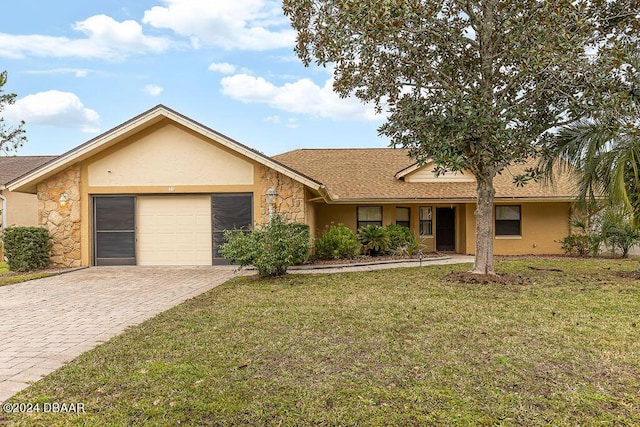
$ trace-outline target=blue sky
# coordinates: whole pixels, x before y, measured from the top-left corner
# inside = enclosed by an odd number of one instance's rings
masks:
[[[341,99],[331,91],[331,69],[315,67],[305,68],[293,53],[295,35],[281,9],[280,2],[267,0],[114,0],[50,2],[39,0],[21,0],[3,5],[3,24],[0,30],[0,70],[7,70],[10,77],[4,91],[18,94],[17,103],[1,112],[7,121],[25,120],[28,142],[17,153],[21,155],[60,154],[159,104],[163,104],[246,145],[270,155],[301,148],[350,147],[386,147],[388,142],[376,134],[384,119],[373,114],[373,106],[362,105],[357,99]]]

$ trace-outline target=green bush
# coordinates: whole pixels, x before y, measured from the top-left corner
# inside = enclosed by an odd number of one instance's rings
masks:
[[[589,236],[582,234],[572,234],[560,240],[562,250],[568,255],[587,256],[590,252]]]
[[[8,227],[3,231],[4,248],[10,270],[22,272],[46,268],[50,262],[50,256],[51,246],[49,233],[46,229],[38,227]]]
[[[232,263],[238,264],[243,267],[253,265],[262,277],[273,276],[280,276],[286,273],[287,269],[290,265],[302,264],[308,258],[310,246],[310,238],[309,227],[304,224],[287,224],[279,215],[275,215],[270,223],[260,228],[248,232],[241,230],[225,231],[224,235],[226,243],[221,246],[220,251],[223,257]]]
[[[358,237],[363,249],[364,253],[373,256],[377,256],[386,254],[390,251],[391,241],[386,229],[377,225],[369,225],[365,227],[361,227],[358,231]]]
[[[331,225],[317,240],[315,246],[315,256],[319,259],[328,259],[355,258],[360,252],[360,247],[356,234],[342,223],[337,225]]]
[[[417,245],[415,237],[409,228],[401,225],[391,224],[385,228],[389,237],[390,243],[389,249],[393,254],[413,256],[417,249]]]
[[[635,225],[630,215],[623,211],[611,209],[604,212],[601,221],[601,233],[604,243],[612,248],[613,253],[619,247],[623,258],[628,258],[629,249],[640,242],[640,231]]]

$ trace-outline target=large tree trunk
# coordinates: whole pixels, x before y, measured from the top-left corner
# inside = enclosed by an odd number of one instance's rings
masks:
[[[475,212],[476,222],[476,241],[475,262],[471,273],[478,274],[495,274],[493,254],[493,206],[495,191],[493,185],[493,174],[490,173],[482,177],[476,176],[477,182],[477,207]]]

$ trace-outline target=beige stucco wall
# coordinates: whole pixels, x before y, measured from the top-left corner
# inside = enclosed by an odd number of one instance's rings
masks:
[[[167,186],[226,185],[252,185],[254,177],[253,164],[222,147],[212,143],[174,124],[165,124],[155,128],[152,133],[145,132],[126,141],[91,162],[88,166],[88,184],[93,187],[136,186]]]
[[[4,190],[0,192],[7,200],[7,227],[12,226],[36,226],[38,223],[37,211],[38,203],[37,195],[23,193],[11,192]]]
[[[499,255],[551,254],[563,254],[559,241],[569,234],[571,205],[567,202],[537,203],[521,203],[495,203],[505,205],[521,205],[521,236],[502,236],[494,237],[494,254]],[[475,205],[471,204],[467,206],[467,247],[466,253],[473,254],[475,250]]]
[[[76,164],[37,185],[38,211],[38,222],[48,230],[52,237],[52,263],[54,267],[76,267],[81,265],[81,193],[80,186],[81,178],[80,165]],[[60,197],[64,192],[68,195],[68,201],[64,207],[59,204]]]
[[[494,250],[496,255],[523,254],[556,254],[563,253],[557,241],[566,236],[569,230],[570,203],[501,203],[505,204],[521,204],[522,236],[514,237],[500,237],[494,238]],[[475,252],[475,204],[437,204],[422,203],[418,204],[393,204],[383,205],[383,225],[395,223],[395,207],[411,207],[411,228],[417,238],[420,248],[426,252],[436,251],[436,208],[455,206],[456,210],[456,252],[472,254]],[[315,203],[316,224],[315,231],[317,235],[322,233],[325,228],[332,224],[342,223],[355,231],[357,216],[357,206],[366,206],[365,204],[357,205],[329,205],[322,203]],[[433,210],[433,236],[418,236],[419,218],[419,210],[420,206],[431,206]]]

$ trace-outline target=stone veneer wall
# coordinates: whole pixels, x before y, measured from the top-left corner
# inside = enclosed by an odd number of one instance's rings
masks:
[[[261,194],[255,196],[261,198],[261,211],[257,221],[262,224],[268,223],[269,219],[269,208],[265,198],[266,191],[270,188],[275,189],[278,195],[274,208],[274,212],[279,213],[285,221],[304,223],[306,218],[305,208],[304,185],[276,171],[260,165],[261,170],[260,175],[260,188]]]
[[[80,186],[80,165],[76,164],[37,185],[38,207],[38,222],[49,231],[52,237],[52,253],[51,260],[54,267],[59,268],[81,266]],[[69,200],[65,206],[60,206],[59,200],[63,192],[67,194]]]

